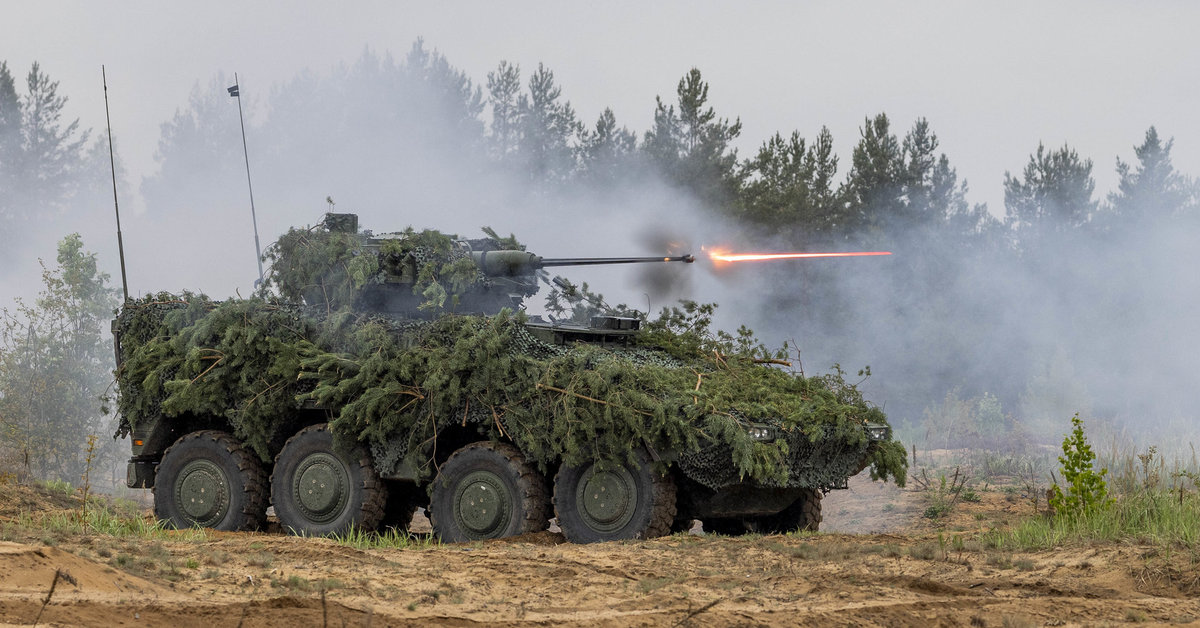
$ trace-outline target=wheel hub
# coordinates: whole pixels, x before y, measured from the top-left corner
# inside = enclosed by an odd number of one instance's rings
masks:
[[[336,518],[346,506],[350,481],[348,471],[339,459],[330,454],[322,452],[310,455],[300,463],[294,476],[293,491],[299,508],[306,518],[317,524],[329,522]]]
[[[454,514],[460,526],[470,537],[478,539],[497,537],[507,526],[511,515],[510,497],[507,488],[499,477],[489,471],[476,471],[469,474],[459,483],[454,496]]]
[[[208,460],[196,460],[186,464],[177,477],[175,485],[175,493],[176,502],[185,516],[201,527],[212,527],[222,518],[229,508],[229,481],[219,466]]]
[[[638,498],[638,492],[633,476],[623,467],[598,472],[593,466],[578,485],[576,498],[580,513],[584,521],[595,530],[602,532],[612,532],[623,528],[632,518]]]

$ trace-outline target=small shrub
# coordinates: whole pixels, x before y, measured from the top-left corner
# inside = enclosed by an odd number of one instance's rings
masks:
[[[927,507],[923,514],[924,517],[930,519],[937,519],[950,512],[951,509],[949,505],[945,503],[936,503]]]
[[[1050,507],[1057,515],[1073,517],[1105,508],[1112,504],[1113,500],[1108,497],[1107,487],[1104,477],[1108,470],[1103,468],[1098,472],[1094,470],[1093,465],[1096,457],[1084,433],[1083,422],[1077,413],[1072,417],[1073,431],[1062,440],[1063,455],[1058,458],[1062,466],[1061,470],[1066,490],[1056,482],[1051,488]]]
[[[949,480],[944,473],[939,473],[939,480],[936,485],[928,481],[927,474],[924,477],[925,496],[928,504],[923,516],[930,519],[938,519],[950,512],[961,497],[966,483],[966,476],[960,473],[960,469],[956,468],[953,475]],[[923,483],[919,480],[914,479],[919,486]],[[922,469],[923,475],[926,470]]]
[[[920,560],[933,560],[937,556],[938,550],[938,544],[931,542],[925,542],[909,548],[909,555],[913,558]]]

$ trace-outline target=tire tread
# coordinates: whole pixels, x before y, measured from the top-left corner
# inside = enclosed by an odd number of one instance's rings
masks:
[[[480,441],[463,446],[454,452],[442,466],[444,467],[457,457],[465,455],[470,451],[483,450],[494,452],[512,464],[518,475],[518,487],[521,493],[522,509],[525,514],[524,520],[517,534],[545,531],[549,527],[550,509],[550,499],[547,479],[535,468],[515,446],[507,443],[488,441]],[[438,509],[432,506],[426,510],[434,532],[438,533],[441,528],[436,513]]]
[[[362,483],[359,488],[363,491],[364,495],[361,505],[358,509],[360,515],[354,523],[356,528],[364,531],[377,529],[384,517],[387,500],[387,492],[385,484],[376,471],[370,456],[362,447],[356,447],[354,451],[357,455],[350,462],[357,466],[361,472]],[[287,440],[280,452],[281,454],[289,449],[289,445],[313,432],[328,432],[328,423],[320,423],[303,428]],[[277,477],[280,466],[277,462],[271,476],[270,483],[273,489],[276,485]]]
[[[166,460],[177,447],[190,441],[205,439],[211,440],[227,452],[235,462],[237,470],[242,474],[243,507],[237,516],[236,522],[231,529],[235,531],[261,530],[266,524],[266,512],[269,501],[268,477],[260,462],[229,433],[219,430],[201,430],[186,434],[178,439],[164,451],[162,460]],[[170,520],[170,513],[166,512],[166,506],[159,500],[155,498],[154,507],[155,516],[161,520]],[[160,484],[156,482],[152,490],[156,495]],[[171,491],[171,481],[166,488]]]

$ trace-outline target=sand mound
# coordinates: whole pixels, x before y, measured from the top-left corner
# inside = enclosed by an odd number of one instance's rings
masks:
[[[59,580],[53,599],[62,600],[98,594],[126,593],[143,597],[170,594],[170,590],[143,579],[119,571],[111,567],[50,547],[38,547],[0,541],[0,594],[6,595],[39,592],[44,595],[55,578],[56,569],[70,576]]]

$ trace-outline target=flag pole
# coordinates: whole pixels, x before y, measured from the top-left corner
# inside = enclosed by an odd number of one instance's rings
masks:
[[[119,213],[119,206],[117,198],[117,187],[115,177],[115,163],[111,130],[105,66],[102,64],[102,80],[106,111],[106,119],[111,170],[118,242],[119,254],[124,301],[129,301],[129,295],[126,276],[126,268],[123,248],[123,244]]]
[[[241,130],[248,185],[256,252],[256,259],[260,278],[254,284],[256,288],[263,283],[264,279],[260,242],[257,227],[257,222],[253,194],[244,124],[240,95],[240,82],[235,71],[235,85],[226,89],[232,97],[238,98],[239,118]]]

